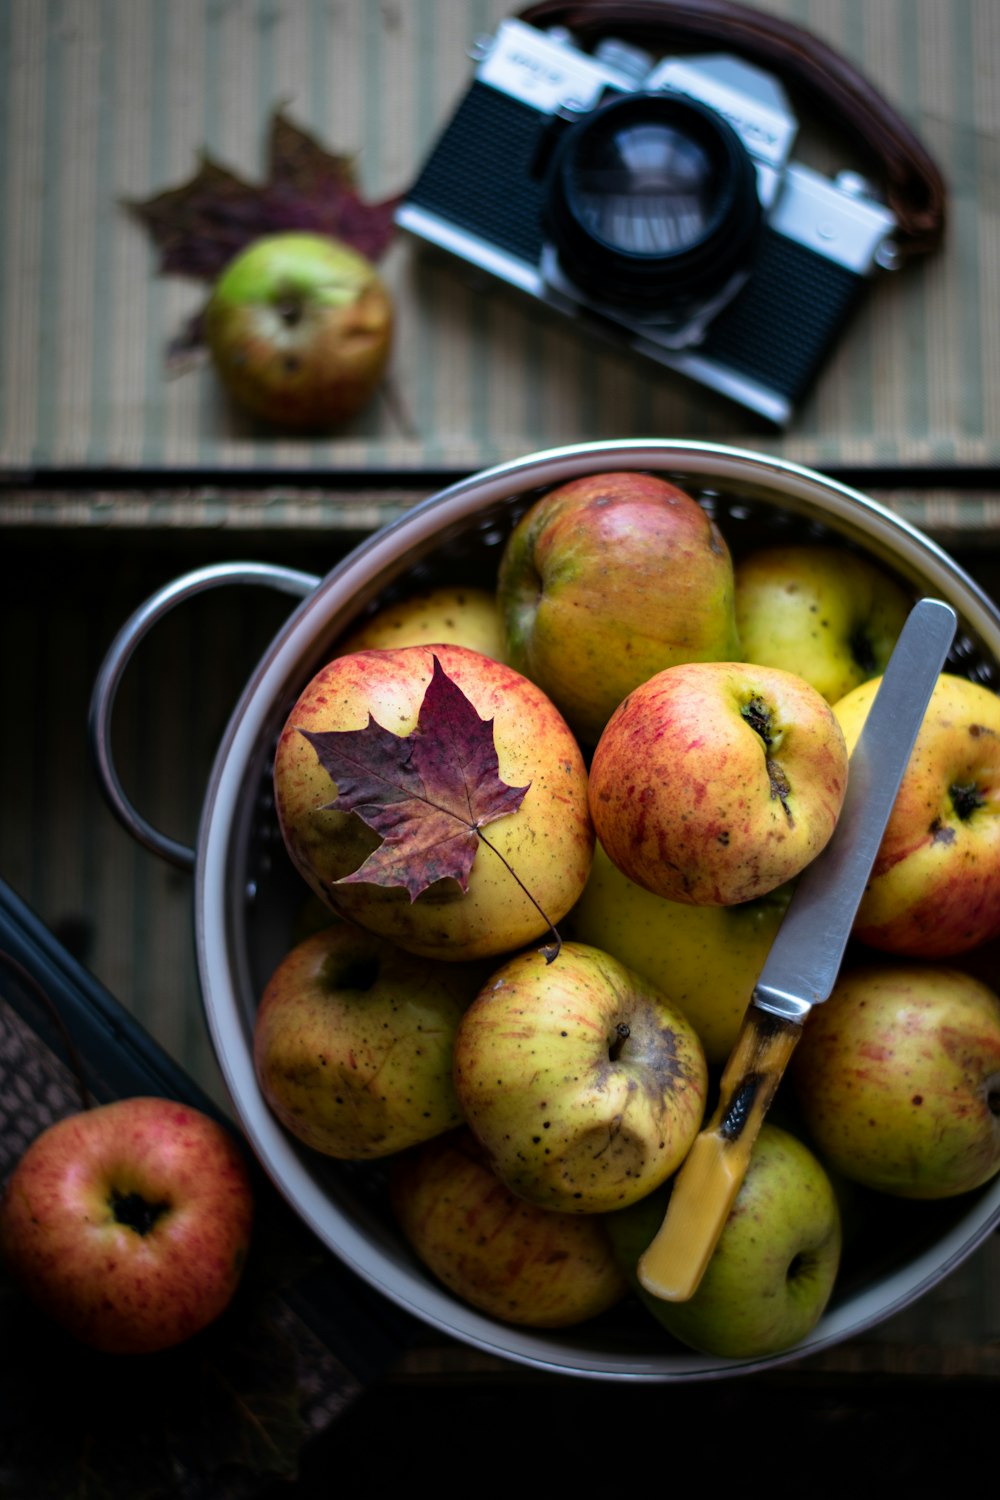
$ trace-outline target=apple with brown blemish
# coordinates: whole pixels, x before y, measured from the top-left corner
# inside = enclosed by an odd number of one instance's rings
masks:
[[[596,748],[590,772],[590,805],[597,835],[608,856],[630,880],[666,899],[696,905],[729,905],[755,900],[795,877],[825,847],[837,824],[847,786],[848,760],[844,737],[827,701],[803,679],[784,670],[734,662],[684,663],[657,674],[630,694],[612,716]]]
[[[1000,1171],[1000,999],[991,987],[957,969],[931,964],[889,962],[861,966],[841,976],[830,998],[810,1013],[789,1068],[805,1128],[822,1157],[846,1178],[885,1193],[916,1199],[946,1198],[976,1189]]]
[[[284,957],[268,981],[254,1023],[254,1060],[261,1091],[273,1113],[290,1132],[311,1148],[338,1159],[373,1159],[404,1150],[462,1122],[451,1078],[453,1040],[463,1011],[479,989],[483,976],[480,968],[423,959],[349,923],[340,922],[302,941]]]
[[[854,934],[874,948],[904,956],[940,958],[961,954],[1000,934],[1000,697],[984,685],[947,673],[936,684],[857,915]],[[861,686],[837,703],[834,709],[850,748],[855,744],[879,684],[879,678]]]
[[[571,1213],[600,1213],[626,1206],[653,1190],[678,1168],[697,1133],[705,1107],[708,1074],[703,1050],[691,1023],[659,990],[609,955],[587,945],[568,942],[550,964],[538,950],[511,958],[488,982],[462,1018],[455,1041],[453,1076],[461,1110],[499,1178],[517,1195],[544,1208]]]
[[[528,510],[509,537],[501,562],[497,590],[504,622],[507,660],[549,693],[583,742],[593,746],[615,707],[634,687],[658,671],[681,661],[731,659],[739,655],[734,617],[733,570],[730,552],[715,522],[691,496],[658,476],[637,471],[584,476],[549,492]]]
[[[488,1315],[513,1324],[545,1328],[569,1327],[607,1311],[627,1296],[628,1284],[614,1257],[604,1221],[600,1216],[569,1215],[540,1208],[515,1196],[490,1169],[484,1151],[469,1131],[460,1129],[397,1157],[391,1169],[390,1190],[392,1209],[406,1239],[426,1267],[459,1298]]]

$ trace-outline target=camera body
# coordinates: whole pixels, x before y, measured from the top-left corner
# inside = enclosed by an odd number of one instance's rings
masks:
[[[724,394],[778,426],[786,425],[877,268],[893,268],[895,218],[861,179],[846,171],[832,181],[790,157],[799,126],[781,85],[773,76],[729,54],[655,59],[640,49],[609,38],[587,54],[562,30],[546,32],[511,19],[477,49],[478,66],[471,85],[396,214],[403,229],[607,337]]]

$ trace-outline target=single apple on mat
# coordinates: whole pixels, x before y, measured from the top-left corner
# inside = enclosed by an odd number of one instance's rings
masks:
[[[788,903],[792,888],[785,886],[756,900],[732,906],[701,906],[669,901],[634,883],[614,865],[601,846],[597,845],[587,884],[566,925],[568,936],[606,951],[648,979],[678,1005],[697,1032],[710,1064],[724,1063],[733,1048],[746,1007]]]
[[[279,738],[273,780],[279,822],[289,855],[306,882],[332,909],[415,954],[458,961],[503,953],[543,937],[569,910],[585,884],[593,853],[585,763],[569,728],[545,693],[512,669],[472,650],[446,644],[354,653],[334,659],[304,688]],[[346,755],[338,782],[323,763],[326,753]],[[373,816],[389,831],[383,838],[366,819]],[[342,808],[361,797],[358,811]]]
[[[181,1343],[218,1318],[234,1296],[247,1255],[253,1211],[252,1192],[245,1162],[232,1136],[220,1125],[192,1107],[163,1098],[141,1097],[118,1100],[57,1121],[38,1136],[15,1167],[0,1203],[0,1256],[13,1279],[39,1307],[81,1341],[107,1353],[150,1353]]]
[[[404,1235],[416,1254],[440,1281],[470,1305],[505,1322],[536,1327],[567,1327],[597,1316],[622,1301],[629,1288],[615,1258],[602,1217],[555,1213],[518,1199],[491,1171],[483,1151],[470,1132],[460,1129],[395,1158],[389,1181],[392,1207]]]
[[[736,620],[743,660],[783,668],[805,678],[832,704],[863,682],[883,672],[913,603],[909,595],[884,569],[847,548],[821,544],[801,544],[760,549],[741,558],[735,569]]]
[[[729,905],[755,900],[792,879],[821,851],[834,831],[846,791],[848,767],[844,737],[829,705],[804,679],[779,669],[732,662],[691,663],[671,667],[635,689],[613,714],[595,750],[590,771],[590,807],[598,838],[615,865],[637,884],[669,900],[699,905]]]
[[[816,1157],[794,1135],[765,1122],[754,1145],[746,1175],[715,1250],[694,1296],[683,1303],[656,1299],[642,1287],[635,1272],[638,1261],[662,1224],[668,1193],[658,1193],[623,1212],[609,1215],[606,1221],[617,1254],[644,1306],[673,1336],[696,1351],[739,1360],[767,1357],[792,1347],[816,1327],[829,1301],[839,1269],[842,1241],[840,1212],[834,1188]]]
[[[732,559],[718,527],[694,499],[663,479],[639,471],[586,476],[555,489],[534,504],[510,534],[501,562],[498,585],[508,660],[551,696],[583,742],[593,746],[616,705],[639,683],[667,666],[687,660],[733,659],[739,655],[734,616]]]
[[[1000,697],[985,686],[946,672],[938,679],[898,794],[855,922],[854,935],[875,948],[903,956],[941,958],[960,954],[1000,934]],[[850,749],[856,743],[881,679],[875,679],[854,690],[833,707]]]
[[[408,953],[350,923],[340,922],[298,944],[280,963],[268,983],[255,1019],[254,1058],[262,1093],[277,1118],[302,1142],[337,1159],[364,1159],[386,1156],[460,1124],[461,1118],[451,1078],[453,1041],[460,1017],[482,982],[481,968],[430,961]]]
[[[830,999],[811,1011],[789,1069],[804,1123],[818,1151],[843,1177],[882,1192],[915,1199],[947,1198],[979,1187],[1000,1171],[1000,999],[990,987],[957,970],[939,965],[897,962],[862,966],[842,975]]]
[[[515,1194],[548,1209],[573,1213],[598,1213],[624,1206],[654,1189],[679,1166],[697,1133],[705,1107],[708,1068],[694,1028],[660,991],[615,959],[589,946],[570,942],[550,964],[539,951],[525,953],[510,960],[490,979],[460,1021],[454,1052],[454,1084],[465,1119],[486,1150],[493,1170]]]
[[[369,403],[382,379],[390,350],[393,318],[391,298],[372,264],[364,256],[336,239],[303,231],[290,231],[258,238],[223,269],[204,313],[204,334],[216,370],[228,393],[244,408],[270,422],[295,430],[320,430],[340,426]]]

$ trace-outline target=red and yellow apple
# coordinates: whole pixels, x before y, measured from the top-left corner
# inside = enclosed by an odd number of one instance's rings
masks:
[[[855,921],[854,935],[873,947],[902,956],[941,958],[957,955],[1000,935],[1000,696],[980,683],[946,673],[938,678]],[[881,679],[876,679],[852,691],[833,708],[851,749],[856,742]]]
[[[468,1130],[446,1134],[395,1159],[390,1179],[391,1204],[404,1235],[416,1254],[441,1282],[471,1306],[512,1324],[549,1328],[572,1326],[606,1311],[625,1298],[629,1286],[614,1257],[602,1217],[555,1213],[516,1198],[491,1171],[482,1149]]]
[[[597,836],[611,859],[632,881],[667,899],[697,905],[730,905],[754,900],[792,879],[821,851],[834,831],[846,791],[848,763],[843,735],[827,701],[803,679],[779,669],[732,662],[690,662],[660,672],[632,692],[613,714],[596,748],[590,772],[590,804]]]
[[[811,1011],[789,1069],[806,1131],[822,1157],[847,1179],[888,1194],[917,1199],[946,1198],[976,1189],[1000,1171],[1000,999],[991,988],[959,970],[934,964],[887,962],[857,967],[841,976],[829,1000]]]
[[[12,1278],[35,1303],[79,1340],[107,1353],[150,1353],[181,1343],[213,1322],[228,1305],[237,1288],[248,1251],[253,1212],[252,1191],[245,1161],[232,1135],[216,1121],[189,1106],[163,1098],[125,1098],[58,1120],[34,1140],[13,1170],[0,1205],[0,1256]]]
[[[357,414],[372,398],[383,376],[391,345],[392,305],[387,289],[368,259],[347,245],[328,236],[302,231],[289,231],[257,238],[222,270],[204,313],[204,336],[219,378],[234,400],[254,414],[291,430],[320,430],[338,426]]]
[[[360,652],[336,658],[319,671],[299,697],[280,736],[273,770],[278,821],[291,859],[310,887],[334,910],[412,952],[429,957],[462,960],[500,954],[540,938],[567,913],[585,884],[593,853],[593,833],[587,805],[587,775],[581,752],[565,721],[542,691],[514,670],[483,655],[455,645]],[[487,824],[465,890],[451,875],[436,879],[412,901],[405,887],[343,880],[355,873],[382,841],[356,814],[331,809],[337,790],[306,733],[365,729],[371,719],[403,739],[414,731],[436,658],[493,734],[501,779],[512,787],[529,787],[518,809]],[[442,764],[449,764],[450,745],[441,741]]]
[[[625,1206],[653,1190],[681,1164],[701,1123],[707,1091],[707,1066],[694,1028],[660,991],[612,957],[586,945],[565,942],[552,963],[536,950],[513,957],[488,981],[459,1024],[454,1051],[454,1083],[464,1118],[486,1150],[492,1169],[515,1194],[542,1207],[569,1213],[598,1213]]]
[[[271,1110],[292,1134],[314,1149],[339,1159],[375,1159],[399,1151],[458,1125],[462,1121],[451,1079],[453,1041],[460,1017],[482,983],[481,968],[421,959],[350,923],[340,922],[298,944],[280,963],[266,986],[255,1020],[254,1059],[261,1090]]]
[[[639,471],[588,476],[569,482],[538,500],[520,520],[506,543],[497,582],[509,662],[549,693],[585,744],[594,744],[615,707],[639,683],[674,662],[733,658],[739,655],[734,619],[732,562],[726,543],[714,522],[690,496],[659,477]]]
[[[816,543],[763,548],[743,556],[735,567],[735,609],[742,656],[747,661],[788,670],[808,680],[832,704],[860,684],[884,671],[913,602],[907,593],[888,573],[866,557],[843,547]]]

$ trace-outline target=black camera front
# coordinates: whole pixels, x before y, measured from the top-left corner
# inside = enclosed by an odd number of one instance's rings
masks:
[[[661,93],[622,96],[565,128],[551,159],[544,221],[567,278],[596,299],[635,308],[670,310],[719,290],[736,275],[747,270],[759,239],[762,217],[753,163],[735,132],[723,118],[690,99]]]

